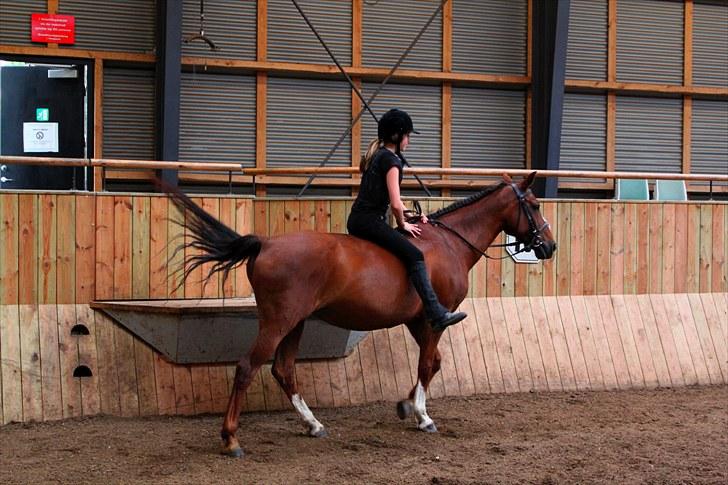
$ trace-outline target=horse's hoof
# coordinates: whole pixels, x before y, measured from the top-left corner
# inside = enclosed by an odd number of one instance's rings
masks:
[[[235,458],[239,458],[243,457],[244,453],[242,449],[243,448],[238,447],[228,448],[224,448],[221,453],[224,455]]]
[[[403,420],[411,416],[413,412],[413,406],[410,400],[402,400],[397,403],[397,414],[399,418]]]
[[[311,437],[320,438],[324,438],[328,436],[328,434],[325,428],[320,428],[322,429],[316,430],[318,431],[310,430],[309,434]]]
[[[436,433],[438,432],[437,428],[434,423],[431,423],[426,426],[422,427],[420,427],[421,430],[427,433]]]

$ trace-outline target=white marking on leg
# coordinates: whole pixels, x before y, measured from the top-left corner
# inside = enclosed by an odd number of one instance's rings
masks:
[[[314,435],[322,431],[324,427],[316,418],[305,402],[299,394],[295,394],[291,397],[291,401],[294,407],[302,418],[310,428],[309,434]]]
[[[418,379],[414,397],[414,412],[420,429],[424,429],[435,423],[433,421],[428,415],[426,409],[426,396],[424,388]]]

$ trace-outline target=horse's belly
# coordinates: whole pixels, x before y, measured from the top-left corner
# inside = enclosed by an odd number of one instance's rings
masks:
[[[333,303],[315,312],[316,316],[329,323],[338,327],[354,330],[366,331],[376,329],[393,327],[413,320],[421,310],[421,305],[418,305],[419,299],[414,300],[406,297],[400,301],[387,301],[387,299],[378,302],[370,300],[357,302],[347,301]]]

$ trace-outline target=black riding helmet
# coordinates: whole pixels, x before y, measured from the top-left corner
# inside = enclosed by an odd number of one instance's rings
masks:
[[[410,133],[420,134],[414,129],[412,119],[405,111],[395,108],[386,112],[380,119],[378,123],[378,138],[387,143],[394,143],[398,145],[401,141],[403,136]]]

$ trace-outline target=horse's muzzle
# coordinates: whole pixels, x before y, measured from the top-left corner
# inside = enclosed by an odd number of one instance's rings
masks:
[[[544,241],[539,245],[533,248],[534,253],[538,259],[548,259],[552,258],[555,251],[556,251],[557,245],[555,241]]]

